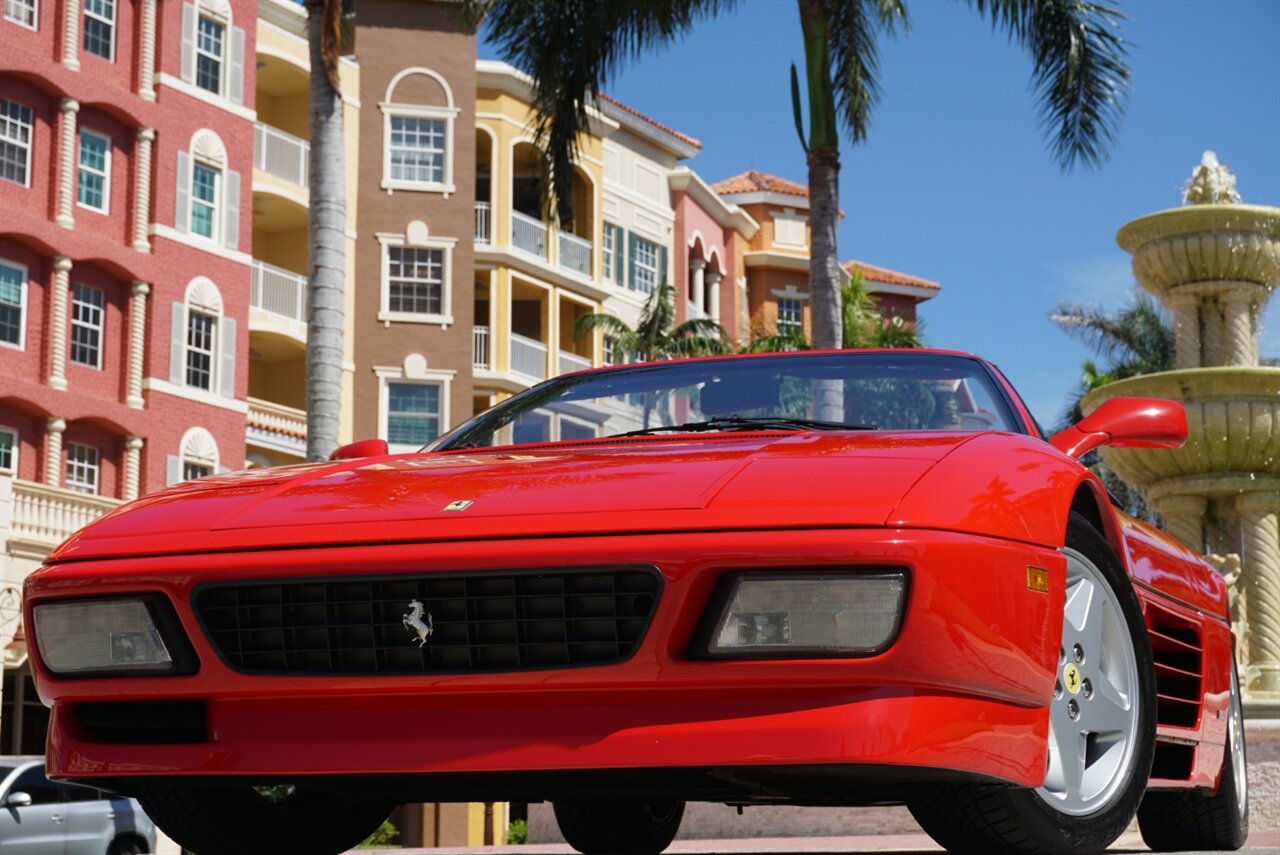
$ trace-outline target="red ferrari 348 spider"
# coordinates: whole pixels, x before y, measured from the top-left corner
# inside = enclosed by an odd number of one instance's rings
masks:
[[[380,439],[341,448],[329,462],[203,478],[130,503],[71,537],[26,583],[25,607],[40,695],[53,709],[47,760],[51,776],[137,796],[164,831],[199,854],[339,852],[369,834],[398,802],[551,800],[566,839],[584,853],[658,853],[673,840],[687,801],[813,805],[906,804],[927,831],[954,852],[1084,852],[1104,849],[1136,815],[1152,849],[1239,848],[1248,828],[1241,708],[1223,579],[1179,542],[1121,512],[1078,457],[1101,445],[1175,448],[1185,441],[1185,415],[1175,402],[1114,399],[1068,430],[1047,438],[1001,373],[975,356],[941,351],[848,351],[709,358],[606,368],[557,377],[503,402],[414,453],[390,454]]]

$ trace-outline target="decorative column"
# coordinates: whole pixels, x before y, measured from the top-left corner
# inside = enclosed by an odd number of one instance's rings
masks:
[[[722,274],[712,271],[705,272],[705,283],[708,294],[708,299],[707,308],[710,318],[716,322],[720,322],[720,285],[722,278]]]
[[[75,100],[70,98],[62,98],[61,103],[62,120],[61,125],[59,156],[59,175],[57,215],[56,220],[61,227],[69,229],[74,226],[73,213],[76,167],[77,113],[81,105]]]
[[[1201,367],[1201,333],[1199,308],[1200,296],[1193,291],[1180,289],[1173,292],[1170,299],[1173,309],[1175,325],[1175,367],[1180,370]]]
[[[145,101],[155,101],[156,97],[154,88],[155,70],[156,12],[156,0],[141,0],[141,38],[140,51],[139,96]]]
[[[150,215],[149,208],[150,195],[152,147],[155,136],[154,128],[142,127],[137,130],[135,151],[136,159],[132,246],[136,251],[148,253],[152,250],[148,236]]]
[[[1254,366],[1258,364],[1258,358],[1254,326],[1251,288],[1239,287],[1226,292],[1222,297],[1226,331],[1225,364],[1233,366]]]
[[[52,417],[47,420],[47,447],[45,465],[45,484],[54,487],[61,487],[63,433],[66,428],[66,421],[60,418]]]
[[[129,322],[130,326],[129,349],[127,406],[140,409],[144,407],[144,400],[142,396],[142,383],[145,342],[147,306],[147,296],[150,290],[149,284],[141,281],[133,281]]]
[[[141,436],[130,435],[125,439],[124,480],[122,498],[126,501],[131,501],[137,498],[139,494],[140,472],[140,453],[145,441]]]
[[[72,267],[71,258],[57,255],[54,259],[54,280],[51,295],[51,341],[49,386],[59,390],[65,390],[67,385],[65,369],[67,349],[68,303],[70,294],[69,273]]]
[[[690,259],[689,267],[692,283],[692,302],[697,308],[699,312],[705,311],[705,275],[706,261],[700,258]]]
[[[80,0],[64,0],[64,23],[63,27],[64,35],[62,64],[73,71],[79,71],[78,53],[80,41],[79,31],[80,19]]]
[[[1203,519],[1208,503],[1206,497],[1191,495],[1170,495],[1154,501],[1155,506],[1164,519],[1166,531],[1181,541],[1196,553],[1204,553],[1204,542]]]
[[[1280,695],[1280,497],[1273,491],[1244,493],[1235,501],[1241,516],[1244,549],[1242,579],[1246,595],[1249,630],[1247,641],[1249,667],[1245,682],[1251,694]]]

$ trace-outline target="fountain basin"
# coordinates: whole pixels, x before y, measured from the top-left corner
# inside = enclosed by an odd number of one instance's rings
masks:
[[[1118,244],[1133,255],[1132,266],[1139,284],[1159,297],[1175,286],[1196,282],[1247,282],[1270,286],[1280,280],[1280,208],[1239,204],[1205,204],[1158,211],[1134,220],[1121,228],[1116,237]]]

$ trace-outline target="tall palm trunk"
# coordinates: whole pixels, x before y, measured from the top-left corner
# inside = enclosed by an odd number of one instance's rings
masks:
[[[342,103],[338,90],[337,63],[341,0],[307,0],[310,53],[310,139],[308,240],[308,327],[306,362],[307,460],[325,460],[338,444],[342,385],[346,219]]]

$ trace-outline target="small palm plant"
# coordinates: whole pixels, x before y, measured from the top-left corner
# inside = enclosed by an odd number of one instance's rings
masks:
[[[675,324],[674,286],[663,283],[651,293],[634,328],[613,315],[600,313],[587,314],[579,318],[573,333],[578,340],[599,330],[614,341],[615,353],[623,355],[622,362],[646,362],[681,357],[723,354],[731,352],[728,335],[720,324],[708,318],[696,318]]]

